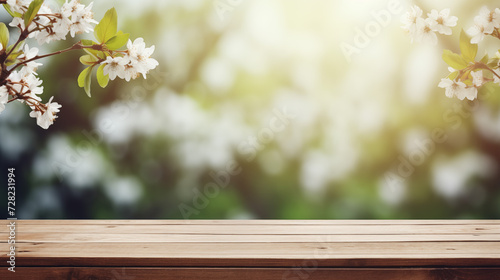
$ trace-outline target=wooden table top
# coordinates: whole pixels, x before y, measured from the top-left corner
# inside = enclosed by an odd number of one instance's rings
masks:
[[[123,268],[131,275],[148,269],[148,278],[132,278],[137,279],[165,279],[165,270],[169,270],[169,275],[176,275],[174,271],[187,271],[200,273],[197,277],[208,277],[207,270],[212,273],[225,272],[217,277],[204,279],[247,279],[243,278],[224,278],[228,271],[247,272],[243,275],[253,275],[249,271],[266,271],[275,278],[267,278],[261,275],[262,279],[282,279],[287,272],[291,279],[302,279],[299,272],[313,271],[306,279],[332,279],[330,271],[335,271],[340,279],[349,279],[349,271],[378,271],[380,275],[394,271],[412,271],[406,279],[445,279],[441,278],[411,278],[441,268],[454,268],[458,278],[474,270],[474,275],[500,275],[500,221],[492,220],[266,220],[200,220],[194,221],[172,220],[17,220],[16,225],[16,270],[22,273],[34,273],[50,275],[58,271],[67,279],[67,273],[76,267],[85,268],[79,275],[105,275],[120,274]],[[0,221],[1,269],[7,272],[8,249],[9,221]],[[203,279],[189,276],[183,277],[178,275],[176,279]],[[467,279],[500,279],[499,278],[462,278]],[[381,279],[394,279],[388,274]],[[327,273],[328,278],[321,278],[322,273]],[[22,278],[27,279],[50,279],[46,278]],[[162,278],[154,278],[157,273]],[[111,277],[101,279],[120,279]]]

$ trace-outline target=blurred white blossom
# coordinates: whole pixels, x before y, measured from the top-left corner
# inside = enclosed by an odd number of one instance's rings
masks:
[[[448,98],[451,98],[455,96],[459,99],[462,100],[466,98],[470,100],[473,100],[477,98],[477,94],[478,92],[476,88],[472,87],[467,87],[463,82],[459,81],[453,81],[447,78],[443,79],[442,79],[438,86],[442,88],[446,89],[445,93]]]
[[[408,31],[413,41],[414,36],[417,32],[417,21],[424,18],[422,18],[423,12],[421,8],[415,5],[411,7],[409,11],[404,14],[401,18],[401,21],[403,24],[402,28]]]
[[[441,34],[447,35],[451,35],[452,31],[451,27],[453,27],[457,25],[458,18],[455,16],[450,16],[450,9],[449,8],[443,10],[439,12],[437,10],[433,9],[428,15],[429,20],[431,29],[434,31],[438,32]]]
[[[437,160],[433,165],[432,175],[433,185],[436,192],[443,197],[450,200],[455,199],[466,194],[467,188],[469,185],[469,180],[476,176],[482,178],[489,176],[494,172],[495,168],[492,160],[486,156],[474,151],[467,151],[453,158],[445,159],[442,158]]]
[[[492,34],[495,29],[500,27],[500,9],[496,8],[493,12],[487,7],[485,6],[480,9],[479,15],[474,18],[474,26],[470,27],[467,32],[471,37],[472,35],[471,43],[476,44],[480,42],[484,39],[486,35]]]

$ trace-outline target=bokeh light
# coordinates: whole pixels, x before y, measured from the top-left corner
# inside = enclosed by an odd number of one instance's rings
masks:
[[[78,52],[45,60],[39,72],[45,87],[63,106],[57,122],[46,132],[35,125],[23,106],[9,106],[0,116],[0,171],[15,166],[19,177],[17,200],[20,218],[146,218],[189,219],[282,218],[286,219],[415,218],[498,218],[500,214],[500,90],[486,88],[482,90],[488,98],[471,102],[449,99],[437,85],[449,72],[441,57],[443,49],[458,50],[460,28],[467,28],[483,4],[496,8],[497,1],[444,1],[338,0],[319,1],[291,0],[213,1],[193,0],[145,1],[95,1],[95,15],[98,20],[112,5],[117,8],[120,28],[156,46],[155,57],[161,65],[145,79],[140,78],[130,83],[116,80],[106,89],[95,87],[91,100],[76,84],[76,77],[83,66],[78,64]],[[438,46],[411,42],[400,26],[400,17],[411,4],[419,4],[424,10],[449,8],[460,20],[452,36],[440,36]],[[479,49],[494,54],[500,45],[499,41],[489,37]],[[442,132],[447,141],[432,141],[435,131]],[[345,45],[357,48],[354,54],[346,56]],[[389,11],[391,4],[398,8],[396,13]],[[8,15],[2,13],[2,22],[8,22]],[[62,42],[56,49],[72,43]]]

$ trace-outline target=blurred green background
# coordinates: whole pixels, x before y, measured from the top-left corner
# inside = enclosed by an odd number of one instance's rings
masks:
[[[448,99],[436,84],[449,73],[440,56],[444,47],[457,52],[460,28],[469,28],[481,6],[498,7],[498,1],[415,1],[425,10],[449,8],[460,19],[452,37],[440,36],[438,46],[412,43],[400,27],[400,16],[409,8],[409,1],[396,1],[402,8],[400,13],[392,13],[385,23],[370,27],[383,10],[387,10],[390,0],[353,0],[320,1],[292,0],[215,0],[121,1],[96,1],[94,10],[98,20],[114,5],[118,12],[120,29],[131,33],[131,38],[144,37],[147,45],[156,45],[155,57],[161,65],[145,79],[140,78],[130,83],[116,79],[103,91],[95,81],[91,100],[77,85],[76,79],[83,66],[78,63],[79,53],[70,53],[46,60],[39,72],[45,88],[44,101],[52,95],[63,106],[56,123],[47,132],[38,127],[23,104],[11,104],[0,116],[0,173],[5,187],[0,196],[6,205],[7,168],[15,167],[17,179],[17,213],[19,218],[228,219],[345,219],[500,218],[500,91],[495,86],[482,89],[480,100],[470,102]],[[480,47],[480,55],[487,51],[493,56],[500,46],[500,41],[488,37]],[[42,53],[71,46],[71,41],[42,48]],[[341,52],[346,43],[358,49],[349,59]],[[355,45],[360,29],[369,39],[363,46]],[[437,130],[447,140],[440,144],[430,138]],[[10,21],[7,13],[2,13],[2,22]],[[366,35],[366,28],[372,28],[370,36]]]

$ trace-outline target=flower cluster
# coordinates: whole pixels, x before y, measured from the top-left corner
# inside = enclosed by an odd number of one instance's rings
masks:
[[[445,89],[445,95],[449,98],[451,98],[455,96],[461,100],[463,100],[466,98],[470,100],[474,100],[477,96],[478,91],[476,87],[474,86],[467,86],[466,84],[459,80],[459,81],[452,80],[448,78],[444,78],[446,79],[442,79],[438,86]]]
[[[447,77],[442,79],[438,86],[445,89],[445,95],[450,98],[455,97],[461,100],[467,99],[472,101],[477,98],[479,89],[487,84],[495,84],[500,87],[500,51],[491,59],[487,54],[479,60],[476,59],[478,51],[478,43],[482,41],[488,35],[500,39],[500,9],[491,10],[487,7],[482,7],[478,15],[474,19],[474,26],[470,27],[466,32],[462,30],[460,38],[460,46],[461,54],[457,54],[445,49],[443,53],[443,59],[449,66],[450,73]],[[402,20],[405,25],[403,27],[419,41],[426,39],[436,42],[436,35],[430,33],[435,32],[447,35],[452,35],[451,27],[456,26],[458,18],[454,17],[450,17],[450,10],[446,9],[439,12],[433,10],[428,14],[428,18],[424,20],[421,16],[423,12],[418,6],[413,6],[410,11],[403,16]]]
[[[500,8],[496,8],[493,12],[486,6],[480,10],[479,15],[474,18],[474,26],[470,27],[467,32],[472,38],[470,42],[476,44],[482,41],[487,35],[491,35],[500,38],[499,27],[500,29]]]
[[[130,39],[127,44],[127,50],[114,57],[110,56],[107,56],[106,60],[101,63],[104,67],[104,75],[109,75],[110,80],[113,80],[117,77],[129,81],[136,78],[141,74],[146,78],[146,74],[151,70],[156,68],[159,64],[155,59],[151,58],[155,48],[154,46],[147,48],[143,38],[138,38],[133,43]]]
[[[49,43],[53,41],[65,40],[68,33],[74,38],[77,34],[93,32],[93,24],[99,23],[93,19],[93,14],[92,9],[93,3],[86,7],[77,0],[71,0],[70,2],[66,1],[59,10],[55,12],[46,4],[42,4],[37,15],[34,19],[28,30],[29,34],[29,38],[36,38],[39,44]],[[6,4],[9,4],[12,11],[16,13],[23,14],[27,12],[31,1],[27,0],[8,0]],[[25,23],[23,17],[14,17],[12,22],[8,25],[19,28],[23,31],[26,30]]]
[[[497,53],[496,57],[488,60],[487,54],[480,62],[468,62],[469,64],[460,69],[449,68],[450,74],[447,78],[442,79],[438,86],[445,89],[447,97],[451,98],[456,96],[458,99],[463,100],[466,98],[471,101],[477,98],[479,89],[488,83],[493,83],[500,86],[500,66],[499,61],[500,57],[500,53]]]
[[[466,99],[473,100],[477,98],[479,89],[487,83],[493,83],[500,86],[500,53],[491,59],[486,55],[480,61],[476,61],[477,50],[478,48],[477,44],[481,42],[487,34],[500,39],[499,26],[500,28],[500,9],[496,8],[493,12],[486,6],[481,8],[480,12],[474,19],[474,26],[470,27],[466,32],[473,38],[469,38],[462,33],[460,48],[461,46],[462,55],[450,53],[445,51],[443,57],[450,66],[451,75],[440,82],[439,87],[446,89],[446,96],[451,98],[455,96],[461,100]]]
[[[58,103],[52,102],[53,96],[48,103],[43,104],[39,95],[43,93],[42,81],[37,76],[36,69],[43,64],[32,61],[26,62],[36,57],[38,53],[38,48],[31,48],[26,44],[24,48],[24,53],[19,56],[19,60],[24,64],[20,71],[13,70],[0,88],[0,112],[4,111],[5,105],[9,102],[8,97],[12,95],[11,101],[17,100],[28,105],[32,111],[29,116],[37,119],[37,124],[46,130],[54,121],[57,117],[56,114],[61,106]]]
[[[8,0],[3,2],[5,10],[13,17],[10,26],[19,28],[20,34],[15,44],[9,45],[10,34],[6,25],[0,22],[0,71],[0,114],[4,111],[7,103],[17,101],[25,104],[31,108],[30,116],[36,119],[39,126],[47,130],[54,122],[62,106],[54,101],[52,96],[47,103],[43,103],[40,96],[43,92],[42,81],[38,78],[37,69],[43,65],[35,60],[75,50],[84,50],[87,54],[81,57],[80,61],[88,67],[78,76],[78,83],[90,97],[91,80],[94,67],[97,67],[97,79],[102,88],[106,87],[109,81],[119,77],[128,81],[136,78],[142,74],[145,79],[147,73],[158,66],[158,62],[150,56],[154,53],[155,46],[147,48],[143,39],[139,38],[132,42],[127,34],[117,30],[117,15],[115,9],[110,9],[99,23],[93,19],[92,3],[86,7],[77,0],[66,0],[60,8],[52,9],[41,0]],[[26,39],[35,38],[39,45],[65,39],[69,33],[74,38],[77,34],[93,32],[98,42],[90,40],[82,40],[67,49],[40,56],[38,48],[30,48],[26,43]],[[118,50],[126,44],[127,50]]]
[[[436,32],[445,35],[452,35],[452,29],[450,28],[457,25],[458,18],[450,15],[450,9],[445,9],[441,11],[433,10],[427,14],[427,18],[424,18],[422,9],[415,5],[400,18],[403,24],[402,28],[406,30],[411,37],[411,41],[422,42],[429,42],[433,44],[437,44],[437,37]]]

